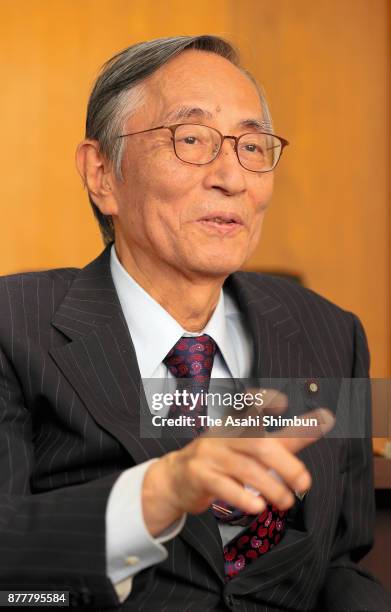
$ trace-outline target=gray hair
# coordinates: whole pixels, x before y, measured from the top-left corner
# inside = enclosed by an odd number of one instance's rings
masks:
[[[135,44],[119,52],[104,64],[92,90],[88,103],[86,125],[86,138],[97,140],[102,153],[112,165],[117,179],[123,180],[121,169],[124,140],[118,137],[122,132],[128,117],[136,110],[142,99],[143,83],[146,79],[171,59],[186,50],[191,49],[215,53],[226,59],[239,68],[255,84],[260,97],[265,124],[272,127],[270,114],[263,91],[252,75],[240,65],[238,52],[231,43],[217,36],[211,35],[202,35],[198,36],[181,36],[157,39]],[[94,214],[98,221],[104,243],[109,245],[114,239],[114,229],[112,218],[100,212],[89,193],[88,195]]]

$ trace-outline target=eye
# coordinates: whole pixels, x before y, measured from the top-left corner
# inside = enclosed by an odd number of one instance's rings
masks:
[[[197,146],[204,145],[205,143],[205,138],[202,137],[202,135],[186,134],[180,134],[176,136],[176,141],[177,143],[182,145]]]
[[[183,138],[182,137],[182,141],[186,144],[187,144],[191,145],[196,143],[197,139],[195,136],[187,136]]]
[[[254,154],[260,156],[264,156],[265,154],[265,148],[260,143],[252,142],[246,142],[241,145],[240,149],[242,153],[247,154]]]
[[[258,147],[254,144],[249,144],[251,143],[244,145],[245,150],[249,152],[256,152]]]

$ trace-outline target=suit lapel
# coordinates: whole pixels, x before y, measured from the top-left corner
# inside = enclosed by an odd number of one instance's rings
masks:
[[[301,339],[300,328],[285,304],[271,294],[259,281],[259,275],[256,283],[252,279],[252,274],[244,273],[237,273],[228,278],[225,286],[237,299],[246,321],[249,325],[254,347],[254,357],[252,377],[257,378],[281,378],[298,376],[303,364],[303,350],[300,343]]]
[[[69,382],[76,391],[96,423],[118,440],[137,463],[159,456],[180,446],[175,441],[146,438],[140,441],[140,414],[148,409],[142,387],[140,373],[134,348],[110,273],[110,250],[108,247],[100,256],[77,275],[69,291],[55,314],[52,324],[72,341],[52,350],[50,354]]]

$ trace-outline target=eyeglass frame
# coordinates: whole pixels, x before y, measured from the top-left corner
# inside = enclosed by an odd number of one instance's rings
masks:
[[[201,166],[207,165],[213,162],[217,158],[221,151],[225,139],[229,139],[234,140],[234,145],[233,150],[235,151],[239,164],[247,171],[259,173],[266,173],[275,169],[281,158],[284,149],[290,142],[284,138],[269,132],[247,132],[239,136],[227,135],[223,135],[220,131],[213,127],[204,124],[182,123],[169,126],[164,125],[136,132],[119,135],[115,138],[122,138],[163,129],[168,129],[171,133],[171,139],[176,157],[181,161],[192,165]],[[209,128],[219,134],[220,138],[220,146],[215,156],[210,161],[203,163],[190,162],[182,159],[177,153],[175,143],[175,133],[178,128],[185,125],[195,125]],[[239,158],[238,147],[238,143],[241,137],[251,134],[262,134],[275,137],[281,142],[281,152],[274,166],[268,170],[252,170],[244,166]]]

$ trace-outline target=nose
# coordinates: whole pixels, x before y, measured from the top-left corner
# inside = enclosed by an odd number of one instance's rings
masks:
[[[234,136],[226,135],[224,136],[223,137],[223,141],[222,146],[224,146],[225,142],[230,142],[231,145],[233,150],[236,151],[236,140],[237,140]]]
[[[236,161],[239,163],[236,146],[236,138],[233,136],[225,135],[227,136],[223,136],[223,140],[222,143],[221,148],[218,155],[232,155],[231,150],[236,158]]]
[[[229,195],[235,195],[241,193],[246,190],[246,179],[245,174],[246,170],[240,165],[236,152],[236,147],[235,138],[229,136],[225,136],[220,150],[216,158],[209,166],[204,166],[208,169],[206,177],[206,185],[211,188],[219,189]]]

